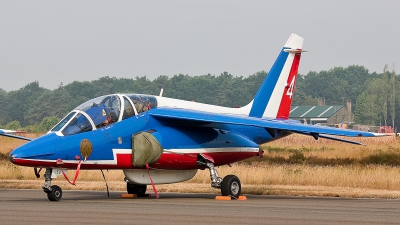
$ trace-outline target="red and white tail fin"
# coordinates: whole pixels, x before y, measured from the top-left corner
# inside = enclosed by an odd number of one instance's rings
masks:
[[[292,34],[282,49],[279,55],[257,93],[253,101],[249,116],[258,118],[265,117],[286,119],[289,118],[290,109],[294,92],[303,44],[303,38],[295,34]]]

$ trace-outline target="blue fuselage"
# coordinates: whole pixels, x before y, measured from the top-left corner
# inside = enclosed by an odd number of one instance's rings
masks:
[[[83,159],[81,148],[81,144],[82,140],[88,140],[92,145],[92,151],[86,160],[86,162],[82,164],[82,168],[92,169],[107,168],[134,168],[126,162],[118,162],[117,152],[125,155],[125,158],[131,157],[129,154],[132,148],[132,135],[142,131],[150,131],[160,144],[164,150],[164,156],[166,153],[170,157],[173,155],[186,155],[193,158],[193,154],[202,153],[218,154],[225,153],[231,153],[223,156],[225,160],[216,160],[216,165],[230,163],[250,157],[258,154],[258,145],[284,136],[280,135],[273,137],[264,129],[260,128],[236,125],[224,125],[219,129],[208,127],[206,123],[200,127],[187,124],[175,124],[162,122],[145,113],[101,128],[96,130],[65,136],[52,132],[29,142],[10,153],[10,158],[14,163],[26,166],[41,167],[57,166],[58,159],[58,166],[68,168],[75,168],[78,160]],[[174,166],[162,164],[169,164],[171,160],[163,160],[163,156],[155,167],[162,168],[174,168]],[[182,166],[177,166],[176,169],[182,169]],[[190,168],[196,167],[193,163]],[[233,160],[225,159],[231,157]]]

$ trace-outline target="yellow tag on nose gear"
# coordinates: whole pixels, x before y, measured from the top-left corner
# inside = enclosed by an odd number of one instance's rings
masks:
[[[85,160],[89,157],[92,152],[92,143],[87,139],[83,139],[80,144],[80,151],[82,156]]]

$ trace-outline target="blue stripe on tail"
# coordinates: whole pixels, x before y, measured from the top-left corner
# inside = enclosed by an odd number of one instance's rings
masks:
[[[248,116],[261,118],[263,115],[267,105],[270,100],[271,96],[279,77],[289,54],[289,53],[283,50],[288,48],[283,48],[280,53],[278,57],[272,67],[270,71],[268,72],[267,77],[262,84],[255,96],[251,110]]]

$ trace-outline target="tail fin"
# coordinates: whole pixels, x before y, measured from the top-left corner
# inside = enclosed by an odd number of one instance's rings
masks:
[[[294,92],[299,64],[302,50],[303,38],[293,33],[289,38],[272,67],[257,93],[256,93],[249,116],[261,118],[262,117],[269,117],[286,119],[289,117],[290,109]]]

